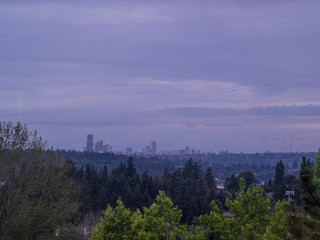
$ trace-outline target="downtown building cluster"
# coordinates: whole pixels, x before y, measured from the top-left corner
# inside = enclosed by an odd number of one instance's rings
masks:
[[[201,154],[203,153],[199,150],[195,150],[195,148],[190,148],[190,146],[186,146],[184,149],[180,149],[163,151],[158,151],[157,147],[157,143],[155,140],[151,141],[150,141],[149,145],[146,146],[141,149],[143,150],[137,151],[133,151],[133,147],[128,147],[123,151],[114,151],[111,145],[107,142],[104,143],[103,140],[97,140],[94,144],[94,141],[93,134],[88,134],[87,137],[87,142],[85,148],[84,146],[84,151],[88,152],[107,153],[122,154],[130,156],[135,155],[151,156],[156,155],[188,155]]]
[[[109,153],[113,152],[112,146],[107,142],[104,144],[103,140],[99,140],[95,143],[95,147],[94,145],[93,136],[92,134],[88,134],[87,137],[87,143],[85,147],[84,146],[84,151],[91,152],[105,153]]]
[[[125,154],[129,156],[133,155],[137,155],[141,154],[146,155],[153,155],[157,154],[157,142],[155,141],[150,141],[150,145],[148,145],[141,150],[143,151],[137,152],[133,152],[133,148],[131,147],[127,147],[125,151],[114,151],[112,147],[108,142],[104,143],[103,140],[97,140],[94,144],[93,134],[88,134],[87,137],[87,142],[85,148],[84,146],[84,151],[87,152],[107,153],[121,154]]]

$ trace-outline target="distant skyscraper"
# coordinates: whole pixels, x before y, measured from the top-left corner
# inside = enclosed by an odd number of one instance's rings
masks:
[[[86,150],[89,152],[93,152],[93,135],[92,134],[88,134],[87,137],[87,146]]]
[[[95,152],[100,152],[101,154],[104,150],[103,145],[103,141],[102,140],[98,140],[95,145]]]
[[[156,154],[157,152],[157,142],[156,141],[152,141],[150,142],[151,152],[152,154]]]

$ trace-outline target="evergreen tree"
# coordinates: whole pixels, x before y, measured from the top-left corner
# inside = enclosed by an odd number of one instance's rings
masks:
[[[295,176],[291,175],[286,175],[284,178],[284,187],[285,191],[294,191],[294,196],[292,196],[295,202],[298,206],[301,206],[300,191],[299,183],[297,178]]]
[[[245,189],[247,189],[252,186],[258,183],[259,182],[255,179],[254,174],[252,171],[241,171],[239,175],[239,179],[242,178],[244,179],[245,185]]]
[[[141,205],[144,206],[150,206],[155,199],[157,191],[156,193],[155,189],[153,179],[152,177],[148,175],[148,171],[146,171],[142,174],[141,178],[140,187]],[[157,190],[158,192],[158,189]]]
[[[284,172],[285,168],[283,162],[281,161],[277,163],[275,171],[275,176],[273,184],[273,196],[276,201],[284,199],[285,195],[284,177]]]
[[[205,181],[207,185],[209,191],[209,195],[208,198],[210,202],[215,199],[217,198],[217,191],[214,177],[212,171],[212,167],[208,167],[206,173],[205,177]]]
[[[298,164],[296,160],[295,160],[292,167],[294,168],[292,169],[297,169],[298,168]]]
[[[302,161],[301,166],[299,178],[299,182],[301,190],[302,199],[304,203],[303,207],[306,212],[315,219],[320,220],[320,192],[318,187],[314,181],[313,180],[313,174],[312,169],[309,168],[305,157],[304,157]]]
[[[297,213],[297,209],[293,201],[291,201],[290,204],[290,213],[288,217],[288,221],[287,226],[288,224],[288,230],[292,236],[293,239],[301,240],[305,239],[304,236],[304,228],[301,215]]]
[[[304,210],[308,215],[304,220],[305,229],[309,231],[305,234],[311,239],[319,239],[320,235],[320,193],[319,188],[317,184],[314,180],[313,172],[308,163],[305,157],[303,157],[300,170],[299,178],[299,182],[301,190],[301,194],[304,205],[303,206]]]
[[[230,192],[231,193],[240,191],[239,190],[239,178],[234,175],[236,174],[232,174],[231,176],[226,178],[224,186],[225,186],[225,190]]]
[[[313,171],[314,171],[314,181],[320,188],[320,148],[316,156],[316,164]]]
[[[100,186],[99,199],[99,209],[105,209],[107,201],[108,203],[109,201],[109,191],[110,193],[108,182],[109,181],[108,174],[108,169],[106,164],[105,164],[102,171],[99,172],[99,182]]]
[[[66,175],[70,178],[76,181],[77,179],[77,168],[75,164],[71,159],[67,158],[64,162],[64,166],[67,170]]]
[[[143,207],[141,199],[140,180],[140,176],[136,170],[135,165],[133,159],[133,157],[129,157],[125,166],[126,168],[125,175],[126,181],[129,187],[125,197],[126,201],[126,207],[127,205],[130,209],[141,208]]]
[[[272,185],[272,179],[270,178],[271,179],[266,179],[265,181],[265,185],[263,187],[265,191],[266,192],[268,193],[273,191],[272,190],[273,185],[272,187],[273,183]]]
[[[277,163],[275,171],[275,176],[274,180],[275,184],[279,184],[283,183],[284,176],[284,172],[285,168],[283,162],[281,161]]]
[[[80,196],[82,204],[81,203],[80,210],[83,214],[84,213],[91,211],[96,211],[100,210],[100,189],[101,185],[100,185],[98,173],[94,166],[92,165],[86,164],[81,185],[81,191]]]

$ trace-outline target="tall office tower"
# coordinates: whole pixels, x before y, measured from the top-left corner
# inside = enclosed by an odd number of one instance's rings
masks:
[[[87,137],[87,151],[89,152],[93,152],[93,135],[92,134],[88,134]]]
[[[95,145],[95,152],[103,153],[102,152],[104,151],[103,146],[103,140],[98,140]]]
[[[151,152],[152,154],[156,154],[157,152],[157,142],[156,141],[152,141],[150,142]]]

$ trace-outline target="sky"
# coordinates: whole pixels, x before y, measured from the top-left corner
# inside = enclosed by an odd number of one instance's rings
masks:
[[[248,0],[193,0],[160,1],[72,0],[43,1],[1,0],[0,8],[0,121],[22,121],[31,130],[36,130],[53,148],[82,150],[86,143],[86,134],[94,134],[94,142],[100,139],[110,143],[114,150],[123,150],[129,146],[138,152],[151,141],[156,139],[159,150],[183,149],[187,145],[207,152],[211,147],[215,153],[225,149],[231,152],[298,151],[317,151],[320,145],[320,0],[270,0],[266,1]]]

